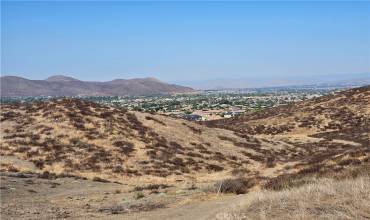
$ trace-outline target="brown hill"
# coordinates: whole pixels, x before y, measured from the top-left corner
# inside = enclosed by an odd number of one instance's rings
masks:
[[[1,92],[1,97],[24,96],[76,96],[80,95],[84,96],[95,95],[103,96],[138,95],[163,94],[170,93],[181,93],[194,91],[191,88],[182,86],[164,83],[154,78],[130,79],[127,80],[119,79],[107,82],[90,82],[82,81],[69,77],[59,75],[57,76],[52,76],[45,80],[29,80],[24,78],[12,76],[5,76],[0,78]]]
[[[23,161],[31,161],[39,171],[48,171],[54,173],[67,173],[87,177],[99,176],[104,178],[120,180],[134,177],[149,176],[168,179],[195,178],[206,179],[221,178],[234,169],[244,169],[250,172],[260,166],[260,162],[252,159],[254,152],[249,150],[236,147],[227,139],[232,139],[243,145],[259,146],[265,143],[252,137],[247,139],[238,137],[229,131],[208,128],[197,124],[160,115],[153,115],[136,112],[128,112],[123,109],[112,108],[76,99],[61,99],[53,101],[16,105],[3,105],[1,117],[1,152],[2,156],[14,157]],[[28,169],[23,167],[17,165],[19,169]]]
[[[234,131],[238,135],[248,134],[252,135],[256,138],[269,140],[271,142],[283,142],[285,145],[279,154],[270,154],[275,162],[279,163],[283,162],[289,169],[293,162],[295,168],[301,169],[306,166],[306,172],[314,172],[328,168],[331,170],[339,170],[348,165],[359,164],[364,162],[368,163],[370,151],[370,86],[345,91],[334,95],[326,96],[285,106],[268,109],[264,111],[250,113],[234,119],[213,121],[205,123],[210,127],[216,127]]]
[[[282,175],[297,173],[344,169],[348,165],[369,162],[369,87],[366,87],[292,105],[250,114],[237,119],[217,121],[207,125],[221,128],[212,128],[164,116],[135,112],[128,112],[123,109],[114,108],[75,99],[62,99],[31,104],[3,105],[1,115],[1,155],[11,156],[24,161],[31,161],[40,172],[67,173],[91,178],[95,176],[118,180],[148,176],[161,180],[164,176],[166,181],[179,179],[215,180],[236,175],[244,175],[259,182]]]
[[[253,219],[256,215],[268,218],[286,219],[282,213],[292,214],[291,210],[307,207],[301,212],[294,212],[294,216],[321,216],[333,211],[324,205],[340,203],[337,207],[350,218],[356,218],[358,212],[368,216],[367,204],[368,192],[353,194],[356,190],[352,187],[345,191],[335,186],[358,184],[353,186],[369,187],[361,179],[329,185],[322,181],[317,182],[316,177],[329,177],[344,179],[368,174],[370,163],[369,132],[369,87],[351,90],[334,95],[250,114],[236,119],[217,121],[206,126],[165,116],[128,111],[76,99],[62,99],[24,104],[1,105],[0,128],[0,170],[2,203],[0,212],[5,219],[43,219],[60,218],[93,219],[149,219],[216,219],[214,215],[224,209],[228,210],[239,201],[254,201],[241,210]],[[271,190],[284,190],[277,193],[252,194],[260,188]],[[347,202],[357,200],[359,194],[364,194],[360,207]],[[247,193],[246,197],[223,195],[218,193]],[[311,195],[296,208],[300,196]],[[323,200],[310,203],[314,196],[323,196]],[[238,218],[239,214],[228,214],[223,219]],[[313,187],[319,187],[319,193],[311,194]],[[294,188],[308,183],[312,184],[301,188]],[[339,214],[335,211],[333,218],[338,219]]]
[[[343,140],[352,141],[362,145],[369,144],[369,129],[370,107],[370,86],[348,90],[332,95],[325,96],[306,101],[264,110],[259,112],[254,112],[238,117],[231,119],[210,121],[205,123],[211,127],[220,127],[242,133],[246,133],[254,135],[305,135],[315,137],[321,136],[326,139],[334,138]]]

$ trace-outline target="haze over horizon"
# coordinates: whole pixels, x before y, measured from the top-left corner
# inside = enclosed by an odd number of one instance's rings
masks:
[[[51,75],[46,78],[40,79],[30,79],[30,80],[43,81],[69,81],[98,82],[102,83],[106,82],[110,82],[118,80],[146,80],[150,81],[153,80],[159,82],[179,85],[189,87],[197,90],[222,89],[231,89],[254,88],[279,87],[280,86],[301,86],[316,85],[339,86],[362,86],[370,84],[370,72],[368,73],[344,74],[331,75],[290,77],[286,78],[282,77],[278,78],[265,77],[243,78],[211,78],[207,80],[167,81],[154,77],[149,76],[134,78],[118,78],[106,80],[107,81],[82,80],[70,74],[65,74]],[[27,78],[20,76],[2,75],[0,78],[4,79],[8,77],[19,77],[28,80]]]
[[[32,79],[45,79],[51,75],[64,74],[81,80],[96,81],[107,81],[119,78],[131,78],[154,77],[167,82],[182,82],[224,79],[277,79],[281,80],[301,78],[303,80],[310,77],[365,74],[370,72],[370,2],[201,2],[27,2],[1,1],[2,18],[1,37],[2,52],[1,63],[1,75],[14,75]]]

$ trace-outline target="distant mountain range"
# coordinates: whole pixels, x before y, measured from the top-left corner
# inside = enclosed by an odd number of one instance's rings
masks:
[[[45,80],[30,80],[25,78],[13,76],[5,76],[0,78],[1,92],[1,97],[28,96],[79,96],[77,95],[86,96],[100,96],[143,95],[159,94],[180,93],[190,92],[195,91],[191,88],[162,82],[157,79],[153,78],[121,79],[117,79],[106,82],[102,82],[82,81],[71,77],[59,75],[49,77]]]

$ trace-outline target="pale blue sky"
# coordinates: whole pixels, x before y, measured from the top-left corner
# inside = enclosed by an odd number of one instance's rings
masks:
[[[65,74],[84,80],[110,80],[114,78],[128,78],[153,76],[166,81],[200,80],[218,78],[281,77],[361,73],[370,71],[370,2],[243,2],[58,2],[11,2],[1,1],[1,71],[2,75],[17,75],[32,79],[42,79],[55,74]]]

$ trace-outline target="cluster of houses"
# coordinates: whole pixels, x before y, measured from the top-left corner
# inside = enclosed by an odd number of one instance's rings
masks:
[[[199,110],[193,111],[191,114],[187,114],[183,112],[171,112],[169,115],[176,117],[185,119],[191,121],[204,121],[215,120],[225,118],[231,118],[244,113],[245,111],[246,110],[236,109],[230,109],[229,111],[221,110]]]

